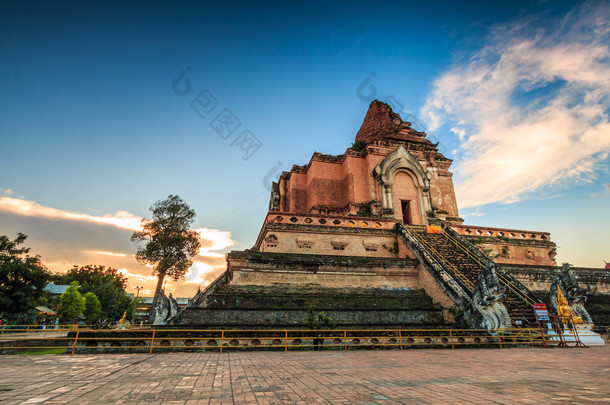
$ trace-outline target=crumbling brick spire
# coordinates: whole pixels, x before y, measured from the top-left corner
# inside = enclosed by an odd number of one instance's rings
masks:
[[[369,143],[373,141],[390,137],[395,137],[401,130],[410,128],[410,123],[403,121],[399,115],[392,110],[391,106],[378,100],[373,100],[370,105],[360,129],[356,136],[355,142],[363,141]]]

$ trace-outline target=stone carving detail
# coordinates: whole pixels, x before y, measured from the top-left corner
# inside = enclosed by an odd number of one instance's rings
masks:
[[[375,241],[364,240],[363,243],[363,245],[366,251],[375,251],[378,249],[379,245],[379,243]]]
[[[550,307],[556,314],[558,309],[557,304],[558,289],[559,287],[567,300],[574,315],[582,318],[582,319],[585,324],[589,324],[593,323],[591,316],[585,308],[584,305],[586,301],[586,290],[580,286],[575,276],[568,263],[565,263],[560,273],[556,275],[550,289]]]
[[[332,246],[334,250],[345,250],[345,248],[348,244],[348,242],[342,241],[331,241],[331,246]]]
[[[311,249],[311,248],[315,242],[316,241],[305,239],[298,238],[297,237],[296,242],[299,248],[302,248]]]
[[[476,308],[484,317],[484,327],[488,329],[511,328],[511,321],[507,310],[503,303],[506,297],[506,287],[500,283],[496,273],[496,265],[490,261],[483,272],[478,275],[477,283],[475,283],[473,300]]]
[[[173,297],[171,293],[169,294],[169,298],[165,295],[162,289],[158,298],[156,305],[154,309],[153,316],[152,325],[165,325],[169,324],[172,320],[178,313],[178,306],[177,302]]]
[[[276,247],[278,243],[278,239],[276,235],[275,234],[271,234],[264,238],[266,245],[267,243],[267,247]]]

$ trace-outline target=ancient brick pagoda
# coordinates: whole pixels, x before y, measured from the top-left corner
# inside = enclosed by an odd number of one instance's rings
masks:
[[[465,225],[459,216],[450,167],[453,161],[443,156],[425,134],[414,129],[385,103],[373,100],[352,146],[339,156],[314,153],[309,163],[282,173],[277,183],[273,183],[268,213],[253,249],[227,254],[227,271],[213,283],[195,296],[191,303],[179,316],[179,323],[227,327],[298,327],[304,324],[309,304],[326,311],[340,326],[357,328],[441,326],[463,321],[473,327],[496,328],[535,323],[532,304],[546,301],[552,309],[559,285],[576,314],[592,320],[583,305],[585,290],[578,285],[579,280],[591,292],[601,293],[604,303],[610,281],[602,269],[557,269],[555,260],[556,248],[548,232],[530,231]],[[607,315],[599,314],[601,323],[608,323]]]
[[[452,161],[441,154],[435,145],[425,138],[425,133],[416,131],[386,104],[374,100],[369,109],[353,146],[342,155],[336,156],[315,153],[306,166],[293,166],[292,171],[282,173],[278,184],[274,184],[268,214],[254,249],[261,252],[302,253],[378,257],[396,257],[391,248],[397,240],[393,229],[397,221],[410,225],[451,225],[459,234],[495,238],[485,240],[484,249],[490,249],[500,263],[539,265],[555,265],[555,244],[550,241],[548,233],[460,225],[464,222],[459,216],[450,168]],[[400,256],[412,256],[404,244],[399,243]]]

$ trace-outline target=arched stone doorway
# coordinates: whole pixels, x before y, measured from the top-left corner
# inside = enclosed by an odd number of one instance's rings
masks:
[[[395,218],[407,225],[416,224],[423,224],[420,207],[418,191],[413,178],[407,171],[400,171],[395,174],[392,186],[392,191],[394,211]]]
[[[413,155],[400,146],[390,154],[374,169],[374,176],[378,179],[382,206],[387,212],[393,212],[393,216],[398,220],[407,224],[428,225],[427,212],[431,211],[431,206],[429,192],[429,180],[423,168]]]

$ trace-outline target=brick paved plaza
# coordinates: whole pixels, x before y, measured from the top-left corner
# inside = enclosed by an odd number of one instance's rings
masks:
[[[302,404],[325,403],[365,404],[492,403],[610,403],[610,346],[583,349],[517,349],[405,350],[330,352],[258,352],[141,354],[12,356],[0,356],[0,404],[92,404],[105,403],[138,404],[272,404],[287,403]]]

